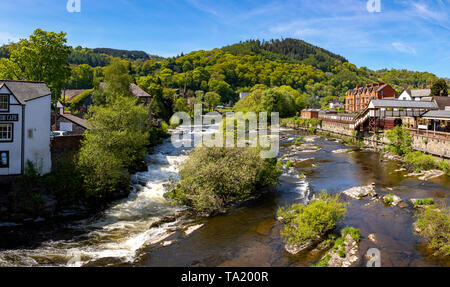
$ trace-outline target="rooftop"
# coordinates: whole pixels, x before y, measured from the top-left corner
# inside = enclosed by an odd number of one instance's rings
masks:
[[[60,116],[65,118],[70,121],[86,129],[88,129],[89,121],[85,119],[75,116],[71,114],[60,114]]]
[[[427,97],[431,95],[431,89],[416,89],[414,90],[407,90],[407,91],[410,96],[414,98],[419,97]]]
[[[77,96],[81,94],[86,91],[88,91],[88,89],[65,89],[67,90],[62,90],[61,96],[64,97],[65,97],[66,101],[70,102],[71,101]]]
[[[450,120],[450,110],[434,110],[426,113],[422,116],[423,118],[438,119],[445,119]]]
[[[6,86],[12,93],[22,105],[28,101],[47,96],[51,95],[51,91],[44,82],[30,81],[20,81],[4,80],[0,80],[0,88]]]
[[[379,100],[372,100],[369,105],[369,108],[402,108],[423,109],[437,109],[437,106],[435,102],[429,101],[405,101],[394,99],[383,99]]]
[[[437,105],[440,110],[444,110],[447,108],[445,107],[450,107],[450,97],[440,96],[436,96],[433,98]]]
[[[138,86],[136,84],[132,83],[130,85],[130,89],[133,95],[139,98],[144,97],[151,97],[151,95],[146,92]],[[105,88],[106,87],[106,83],[103,82],[99,84],[101,88]]]

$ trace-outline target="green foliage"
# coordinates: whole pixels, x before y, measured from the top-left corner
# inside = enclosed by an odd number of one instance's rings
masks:
[[[105,106],[91,106],[89,119],[91,128],[85,134],[79,156],[79,166],[83,173],[85,180],[85,185],[88,193],[94,195],[101,195],[115,189],[124,174],[124,169],[133,168],[137,163],[143,159],[146,153],[146,146],[149,142],[148,111],[141,105],[137,105],[137,100],[132,97],[117,97]]]
[[[128,68],[126,62],[122,60],[117,58],[113,58],[110,65],[105,68],[104,73],[105,76],[103,85],[97,86],[93,94],[93,101],[95,105],[104,105],[108,103],[112,102],[118,97],[133,97],[130,89],[130,85],[132,82],[132,78],[129,73]]]
[[[430,170],[435,168],[439,165],[436,161],[433,156],[425,154],[419,151],[415,151],[417,152],[411,152],[407,154],[406,153],[405,159],[408,164],[416,168],[424,170]]]
[[[426,208],[423,212],[419,214],[416,223],[417,228],[420,230],[419,234],[425,238],[428,242],[428,248],[435,250],[435,255],[450,256],[450,211],[445,207],[439,208]]]
[[[416,208],[420,206],[427,206],[434,205],[434,199],[432,198],[427,198],[425,199],[417,199],[415,203],[414,202],[414,207]]]
[[[91,89],[84,92],[72,99],[70,103],[70,107],[71,111],[77,111],[83,104],[86,99],[92,94],[94,90],[92,89]]]
[[[383,199],[384,203],[387,205],[391,205],[394,201],[393,194],[390,194],[386,196]]]
[[[447,160],[443,160],[438,162],[438,168],[443,171],[448,175],[450,175],[450,162]]]
[[[327,254],[324,258],[319,261],[317,265],[313,266],[316,267],[328,267],[329,260],[331,259],[331,254]]]
[[[356,243],[360,242],[360,238],[361,234],[359,230],[352,227],[347,227],[342,231],[342,236],[345,238],[348,234],[349,236],[350,234],[354,241],[358,242]]]
[[[345,258],[345,238],[344,236],[340,236],[336,241],[333,247],[333,251],[338,254],[341,258]]]
[[[50,174],[44,175],[43,181],[48,191],[54,194],[60,206],[68,205],[82,201],[86,199],[83,187],[83,178],[82,173],[76,163],[76,157],[71,156],[66,159],[60,161]]]
[[[182,165],[179,172],[180,178],[180,182],[172,187],[171,191],[164,195],[175,203],[193,207],[196,211],[203,212],[213,213],[225,207],[229,204],[247,199],[253,196],[259,195],[265,187],[275,184],[281,172],[280,165],[276,159],[261,159],[259,149],[255,148],[214,148],[198,147],[190,153],[189,157]]]
[[[209,109],[212,110],[214,109],[214,107],[220,104],[220,100],[221,98],[219,94],[214,92],[209,92],[205,94],[204,99],[207,104]]]
[[[412,141],[412,137],[409,133],[404,127],[397,126],[392,130],[386,131],[386,135],[390,142],[389,145],[389,150],[394,153],[398,155],[404,155],[410,152],[411,150]]]
[[[287,161],[286,166],[287,169],[289,169],[293,167],[294,167],[294,163],[291,161]]]
[[[63,85],[70,75],[70,67],[67,61],[71,48],[65,45],[67,41],[66,37],[66,33],[47,32],[40,29],[36,29],[29,39],[21,39],[18,43],[8,46],[10,55],[8,60],[7,58],[0,59],[0,78],[21,80],[42,81],[48,85],[51,91],[54,100],[59,99]]]
[[[181,97],[176,100],[175,109],[178,112],[189,112],[189,108],[187,104],[186,105],[186,100],[183,98]]]
[[[324,71],[330,71],[332,67],[339,63],[348,62],[345,58],[300,40],[289,38],[281,40],[262,41],[256,40],[252,40],[230,46],[225,47],[222,49],[235,55],[241,55],[258,54],[263,56],[268,59],[275,60],[279,60],[293,62],[302,62],[319,68]]]
[[[94,86],[94,80],[99,71],[86,64],[79,65],[71,65],[71,76],[64,85],[64,89],[92,89]]]
[[[347,211],[346,204],[339,202],[339,195],[328,195],[326,191],[322,191],[317,198],[312,200],[309,205],[305,205],[295,204],[286,208],[280,208],[276,214],[283,219],[285,224],[281,232],[282,237],[286,239],[289,244],[301,244],[311,240],[315,240],[329,231],[335,228],[336,224],[343,220]]]
[[[429,96],[448,96],[448,90],[449,88],[445,80],[446,79],[439,79],[434,82],[433,81],[433,85],[431,89],[431,95]]]

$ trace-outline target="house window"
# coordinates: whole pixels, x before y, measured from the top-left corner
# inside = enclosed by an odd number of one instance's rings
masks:
[[[0,111],[9,111],[9,95],[0,95]]]
[[[4,141],[2,142],[12,141],[13,137],[13,124],[9,123],[7,124],[0,124],[0,142]]]
[[[0,168],[8,168],[9,166],[9,152],[7,151],[0,151]]]

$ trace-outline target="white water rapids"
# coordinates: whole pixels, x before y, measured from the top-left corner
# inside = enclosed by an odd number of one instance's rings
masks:
[[[188,148],[175,148],[170,138],[156,147],[151,155],[147,156],[148,168],[147,172],[139,172],[131,177],[132,190],[128,198],[116,202],[99,217],[94,217],[70,223],[66,226],[72,230],[79,231],[77,235],[69,240],[47,241],[32,249],[15,249],[0,251],[0,266],[82,266],[88,263],[102,259],[114,259],[114,263],[133,263],[139,256],[139,251],[147,246],[161,242],[173,233],[177,228],[191,226],[192,232],[199,228],[186,218],[180,217],[175,221],[152,227],[152,224],[168,216],[173,216],[184,208],[171,206],[163,196],[166,191],[164,187],[172,179],[177,179],[179,164],[185,160]],[[203,127],[202,133],[209,133],[218,129],[219,124]],[[193,135],[195,128],[184,128],[179,127],[176,132]],[[303,193],[309,187],[299,180],[298,193]]]

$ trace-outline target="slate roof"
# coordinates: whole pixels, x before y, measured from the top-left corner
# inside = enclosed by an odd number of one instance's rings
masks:
[[[136,84],[132,83],[130,85],[130,89],[133,95],[139,98],[144,97],[151,97],[151,95],[146,92],[138,86]],[[106,83],[103,82],[99,84],[102,89],[106,87]]]
[[[51,91],[44,82],[22,81],[0,80],[0,88],[6,86],[12,93],[23,106],[27,101],[28,101],[51,95]]]
[[[414,90],[409,90],[407,91],[409,95],[413,98],[420,97],[429,97],[431,94],[431,89],[416,89]]]
[[[70,121],[86,129],[88,129],[89,123],[89,121],[85,119],[75,116],[71,114],[60,114],[61,117],[65,118]]]
[[[435,102],[429,101],[411,101],[392,99],[381,99],[379,100],[372,100],[369,106],[369,107],[380,108],[403,108],[424,109],[437,109],[437,106]]]
[[[75,97],[81,94],[86,91],[88,91],[88,89],[65,89],[67,90],[63,90],[61,94],[62,97],[65,97],[66,101],[68,102],[72,101]]]
[[[450,110],[434,110],[426,113],[421,117],[425,118],[446,118],[450,120]]]
[[[444,110],[447,108],[445,107],[450,107],[450,97],[440,96],[436,96],[433,98],[437,105],[440,110]]]

